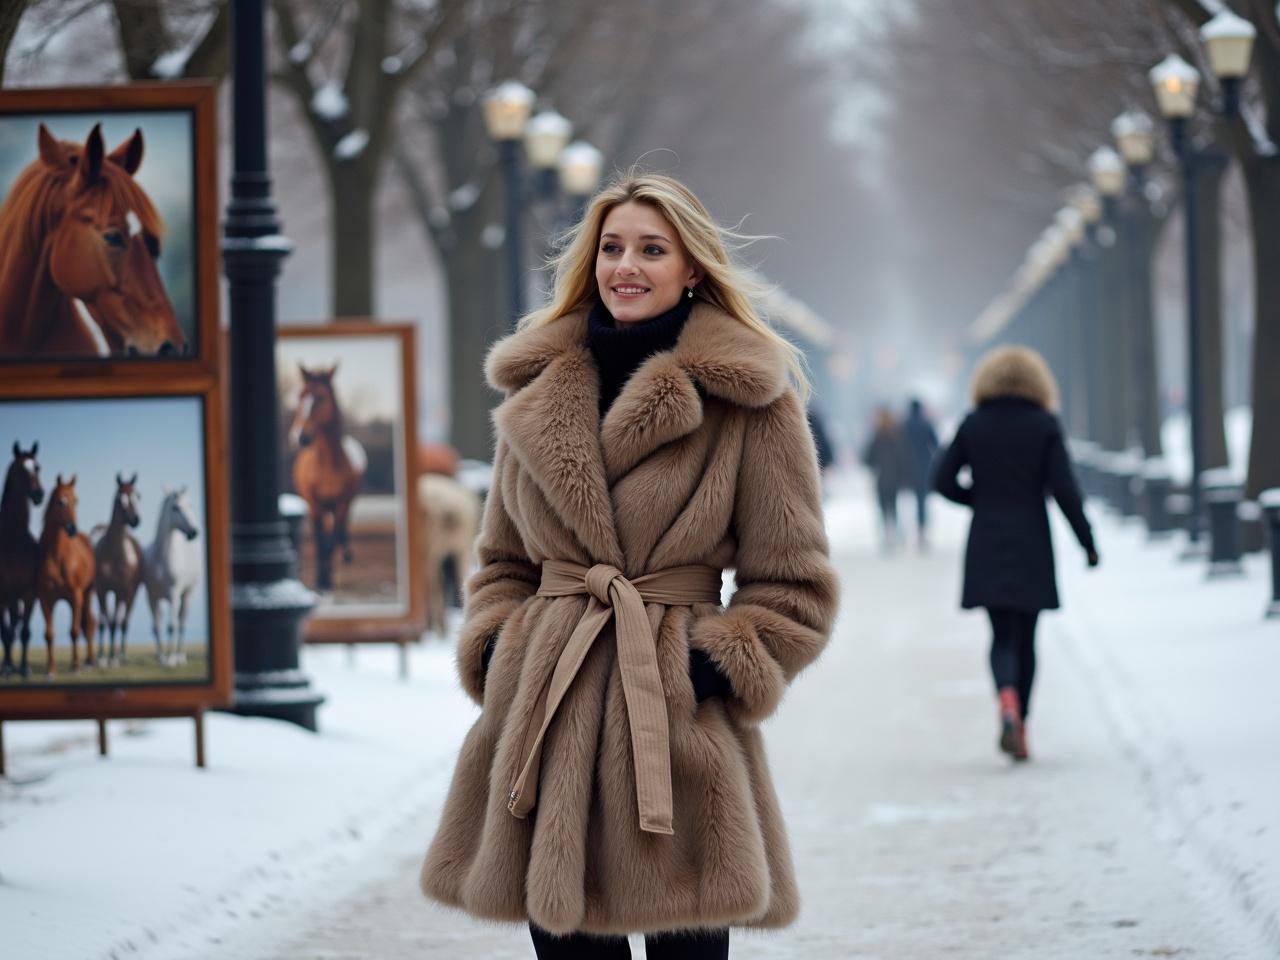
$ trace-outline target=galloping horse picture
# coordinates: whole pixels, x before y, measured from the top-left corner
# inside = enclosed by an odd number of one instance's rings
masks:
[[[79,531],[77,519],[76,475],[65,481],[59,473],[46,508],[38,549],[36,592],[44,620],[47,651],[46,674],[51,677],[55,674],[54,642],[55,632],[53,609],[56,602],[65,601],[71,608],[70,634],[72,672],[80,670],[79,641],[83,635],[85,646],[85,666],[95,666],[94,646],[95,622],[92,604],[92,591],[95,574],[95,559],[88,537]]]
[[[360,488],[367,466],[367,457],[361,444],[346,432],[334,382],[338,368],[336,364],[325,369],[310,369],[298,364],[302,384],[289,434],[290,446],[298,451],[291,470],[294,490],[307,502],[311,529],[315,546],[315,587],[322,591],[333,590],[333,553],[340,549],[342,562],[350,565],[354,559],[348,528],[351,506]]]
[[[6,472],[0,506],[0,638],[3,642],[3,661],[0,665],[0,677],[7,677],[16,673],[25,678],[29,675],[28,655],[31,619],[35,603],[38,544],[30,528],[31,506],[40,507],[44,497],[37,460],[38,442],[25,451],[16,440],[12,447],[13,459]],[[12,651],[16,642],[21,642],[21,661],[15,665]]]
[[[179,233],[178,253],[171,253],[163,208],[138,178],[152,138],[143,128],[154,129],[162,155],[148,162],[152,183],[163,191],[165,205],[185,228],[190,225],[192,200],[172,180],[186,178],[185,190],[190,191],[190,164],[172,163],[190,148],[175,123],[135,113],[136,125],[110,148],[103,133],[103,123],[83,114],[0,117],[0,359],[126,357],[181,358],[193,351],[194,329],[189,230]],[[179,287],[182,309],[176,309],[169,287]],[[50,127],[69,131],[69,139],[60,139]],[[115,118],[112,129],[123,127]]]
[[[305,636],[308,641],[374,639],[409,635],[420,618],[420,589],[416,583],[416,488],[408,451],[413,449],[412,330],[405,324],[345,323],[321,326],[287,326],[280,329],[276,345],[277,427],[282,457],[279,467],[282,491],[306,502],[305,514],[294,529],[300,579],[320,595],[316,611],[308,620]]]
[[[112,502],[110,522],[104,527],[96,527],[92,533],[96,566],[95,592],[98,604],[99,655],[107,666],[127,664],[127,641],[129,617],[143,576],[143,550],[129,530],[139,527],[139,492],[137,488],[137,472],[126,481],[119,472],[115,476],[116,489]]]
[[[211,610],[203,400],[195,395],[132,398],[96,397],[89,399],[0,399],[0,437],[15,438],[0,511],[0,625],[3,629],[5,660],[0,666],[0,700],[9,689],[200,682],[210,677]],[[45,637],[47,656],[28,668],[26,637]],[[57,476],[56,484],[41,484],[42,477]]]

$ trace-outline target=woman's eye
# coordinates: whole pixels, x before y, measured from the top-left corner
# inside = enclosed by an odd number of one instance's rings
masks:
[[[619,249],[615,243],[610,242],[604,244],[601,248],[602,252],[609,254],[616,252]]]
[[[650,245],[645,248],[646,255],[655,256],[661,256],[665,251],[660,246],[654,245]]]
[[[103,238],[107,245],[116,248],[124,249],[125,245],[124,235],[120,231],[114,230],[110,230],[103,233]]]

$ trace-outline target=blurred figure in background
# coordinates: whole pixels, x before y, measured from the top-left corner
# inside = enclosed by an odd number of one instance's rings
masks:
[[[1098,556],[1056,416],[1057,384],[1041,355],[1025,347],[1007,346],[990,351],[978,364],[970,390],[975,409],[966,417],[939,463],[935,481],[938,492],[954,502],[971,507],[973,512],[966,553],[962,608],[987,608],[993,630],[990,663],[999,699],[1000,749],[1016,760],[1027,760],[1026,722],[1036,666],[1034,636],[1039,611],[1059,608],[1048,516],[1045,505],[1046,492],[1051,492],[1086,552],[1089,567],[1097,567]],[[960,485],[957,474],[968,465],[972,478],[969,486]]]
[[[901,537],[897,515],[897,501],[900,490],[907,484],[908,466],[903,439],[895,419],[887,407],[880,407],[876,413],[874,432],[863,453],[862,460],[875,476],[877,500],[881,516],[883,533],[883,550],[893,552]]]
[[[915,493],[917,504],[917,529],[918,545],[922,550],[928,547],[927,528],[928,524],[927,509],[927,499],[931,489],[931,471],[939,444],[934,426],[924,413],[921,401],[913,397],[909,402],[908,413],[902,428],[908,461],[910,485]]]
[[[812,405],[807,407],[806,416],[810,431],[814,440],[820,474],[822,479],[825,493],[827,474],[828,469],[834,465],[836,459],[833,446],[823,420],[816,406]]]

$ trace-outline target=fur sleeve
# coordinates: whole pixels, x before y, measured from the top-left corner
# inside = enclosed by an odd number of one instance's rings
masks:
[[[505,458],[505,446],[500,440],[494,462],[493,481],[487,497],[477,548],[479,567],[466,584],[465,616],[457,647],[457,664],[463,687],[478,705],[482,703],[484,683],[483,656],[486,645],[498,635],[513,612],[538,589],[541,571],[526,555],[521,538],[503,504],[500,480]]]
[[[729,680],[733,690],[727,706],[739,719],[756,723],[774,712],[789,681],[818,656],[828,640],[838,604],[838,581],[828,558],[815,449],[799,399],[790,390],[768,407],[753,412],[745,435],[734,510],[734,525],[737,535],[736,590],[725,612],[696,620],[691,633],[691,645],[706,652]]]

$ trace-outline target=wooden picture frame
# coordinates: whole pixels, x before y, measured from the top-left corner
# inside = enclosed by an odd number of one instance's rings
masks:
[[[417,640],[425,626],[422,560],[417,515],[415,332],[414,324],[345,320],[321,325],[288,326],[278,329],[276,365],[280,400],[281,489],[286,506],[293,496],[300,580],[321,594],[321,601],[305,625],[304,638],[311,643],[409,642]],[[319,422],[332,423],[323,407],[331,401],[341,413],[342,437]],[[316,464],[336,461],[346,461],[341,479],[334,471],[320,477]],[[318,537],[312,514],[318,508],[326,536]],[[365,462],[356,479],[352,468],[363,456]],[[321,572],[325,555],[329,560],[327,577]],[[316,492],[323,486],[330,492],[322,497]],[[361,412],[352,414],[353,399]]]
[[[200,374],[144,385],[128,378],[77,381],[48,379],[0,383],[0,439],[7,438],[4,456],[6,471],[16,462],[14,442],[24,454],[38,440],[44,501],[31,509],[30,526],[43,552],[50,542],[42,536],[55,501],[57,474],[76,471],[77,535],[96,533],[94,587],[99,571],[111,569],[109,530],[93,531],[95,524],[113,528],[115,505],[124,483],[131,481],[143,492],[134,542],[146,553],[147,581],[137,588],[124,663],[108,663],[94,636],[96,666],[71,676],[59,654],[53,679],[47,678],[42,609],[38,605],[32,620],[28,678],[0,677],[0,719],[57,719],[200,715],[206,709],[230,705],[234,681],[229,584],[230,557],[227,471],[220,392],[217,380]],[[153,543],[173,543],[175,538],[197,546],[197,581],[188,597],[187,634],[205,633],[202,668],[188,668],[200,656],[190,638],[181,658],[173,645],[149,654],[155,636],[147,628],[150,596],[164,594],[167,584],[148,580],[153,569],[169,570],[170,557],[152,563]],[[187,517],[197,528],[177,533],[179,521],[161,524],[161,508],[183,499],[179,492],[163,490],[162,472],[189,486]],[[54,607],[56,653],[69,605],[65,600]],[[148,464],[126,478],[130,460]],[[168,624],[169,610],[161,610],[161,621]],[[102,560],[96,549],[106,543]],[[94,613],[100,613],[95,589]]]
[[[220,271],[216,112],[217,86],[209,80],[112,86],[0,90],[0,375],[6,377],[73,376],[180,377],[196,369],[216,376]],[[39,207],[72,203],[94,211],[80,227],[59,212],[54,218],[62,250],[84,252],[96,245],[107,251],[108,271],[89,269],[90,257],[76,257],[77,269],[40,274],[16,232]],[[62,185],[38,198],[34,191],[14,188],[24,169]],[[39,303],[6,282],[6,274],[24,274],[28,292],[35,274]],[[89,187],[78,180],[96,150],[97,172]],[[153,235],[147,203],[166,230]],[[116,286],[106,287],[108,272]]]

